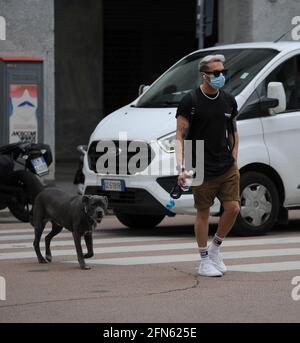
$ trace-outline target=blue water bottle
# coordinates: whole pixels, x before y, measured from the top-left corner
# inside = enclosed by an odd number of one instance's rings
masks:
[[[174,207],[175,207],[175,200],[174,199],[170,199],[166,206],[167,209],[170,210]]]

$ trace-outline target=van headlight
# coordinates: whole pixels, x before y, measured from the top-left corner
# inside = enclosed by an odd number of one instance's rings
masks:
[[[175,131],[158,139],[157,141],[159,145],[165,152],[170,153],[175,153],[176,139],[176,131]]]

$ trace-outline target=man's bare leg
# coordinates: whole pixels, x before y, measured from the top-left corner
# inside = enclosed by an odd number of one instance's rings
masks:
[[[209,227],[209,222],[210,208],[202,210],[197,210],[197,212],[194,229],[197,242],[199,248],[204,248],[207,246]]]
[[[222,239],[224,239],[228,235],[232,228],[235,222],[240,211],[240,207],[239,202],[235,201],[229,201],[223,203],[224,212],[220,218],[216,235]]]
[[[217,269],[223,273],[226,273],[227,269],[219,252],[220,247],[224,239],[229,233],[233,226],[239,213],[240,209],[239,202],[232,201],[230,202],[224,202],[223,205],[224,211],[219,221],[217,233],[213,239],[212,243],[209,247],[208,251],[209,257],[214,263]]]
[[[200,253],[201,261],[198,272],[202,276],[206,276],[211,277],[222,276],[223,273],[216,269],[216,268],[209,259],[207,243],[208,239],[209,223],[210,208],[202,210],[198,210],[197,212],[195,224],[195,234]]]

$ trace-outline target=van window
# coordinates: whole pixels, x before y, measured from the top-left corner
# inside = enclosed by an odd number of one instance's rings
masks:
[[[300,110],[300,54],[284,62],[273,71],[264,81],[261,86],[262,96],[267,95],[267,87],[270,82],[282,82],[285,90],[287,101],[287,111]]]
[[[228,71],[225,90],[235,96],[241,92],[257,74],[279,51],[268,49],[221,49],[219,50],[198,52],[188,56],[179,62],[174,66],[161,78],[142,96],[137,104],[137,107],[148,107],[152,108],[159,107],[177,107],[180,101],[184,95],[193,89],[197,88],[201,84],[200,75],[198,68],[199,61],[205,56],[209,54],[223,54],[226,59],[225,67]]]

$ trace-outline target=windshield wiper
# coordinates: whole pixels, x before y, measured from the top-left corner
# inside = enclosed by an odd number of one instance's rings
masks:
[[[167,101],[163,104],[172,105],[179,105],[179,101]]]
[[[152,103],[146,103],[138,104],[137,106],[133,105],[131,105],[131,107],[146,108],[155,108],[166,107],[170,107],[174,105],[177,106],[179,105],[179,101],[164,101],[166,102]]]

